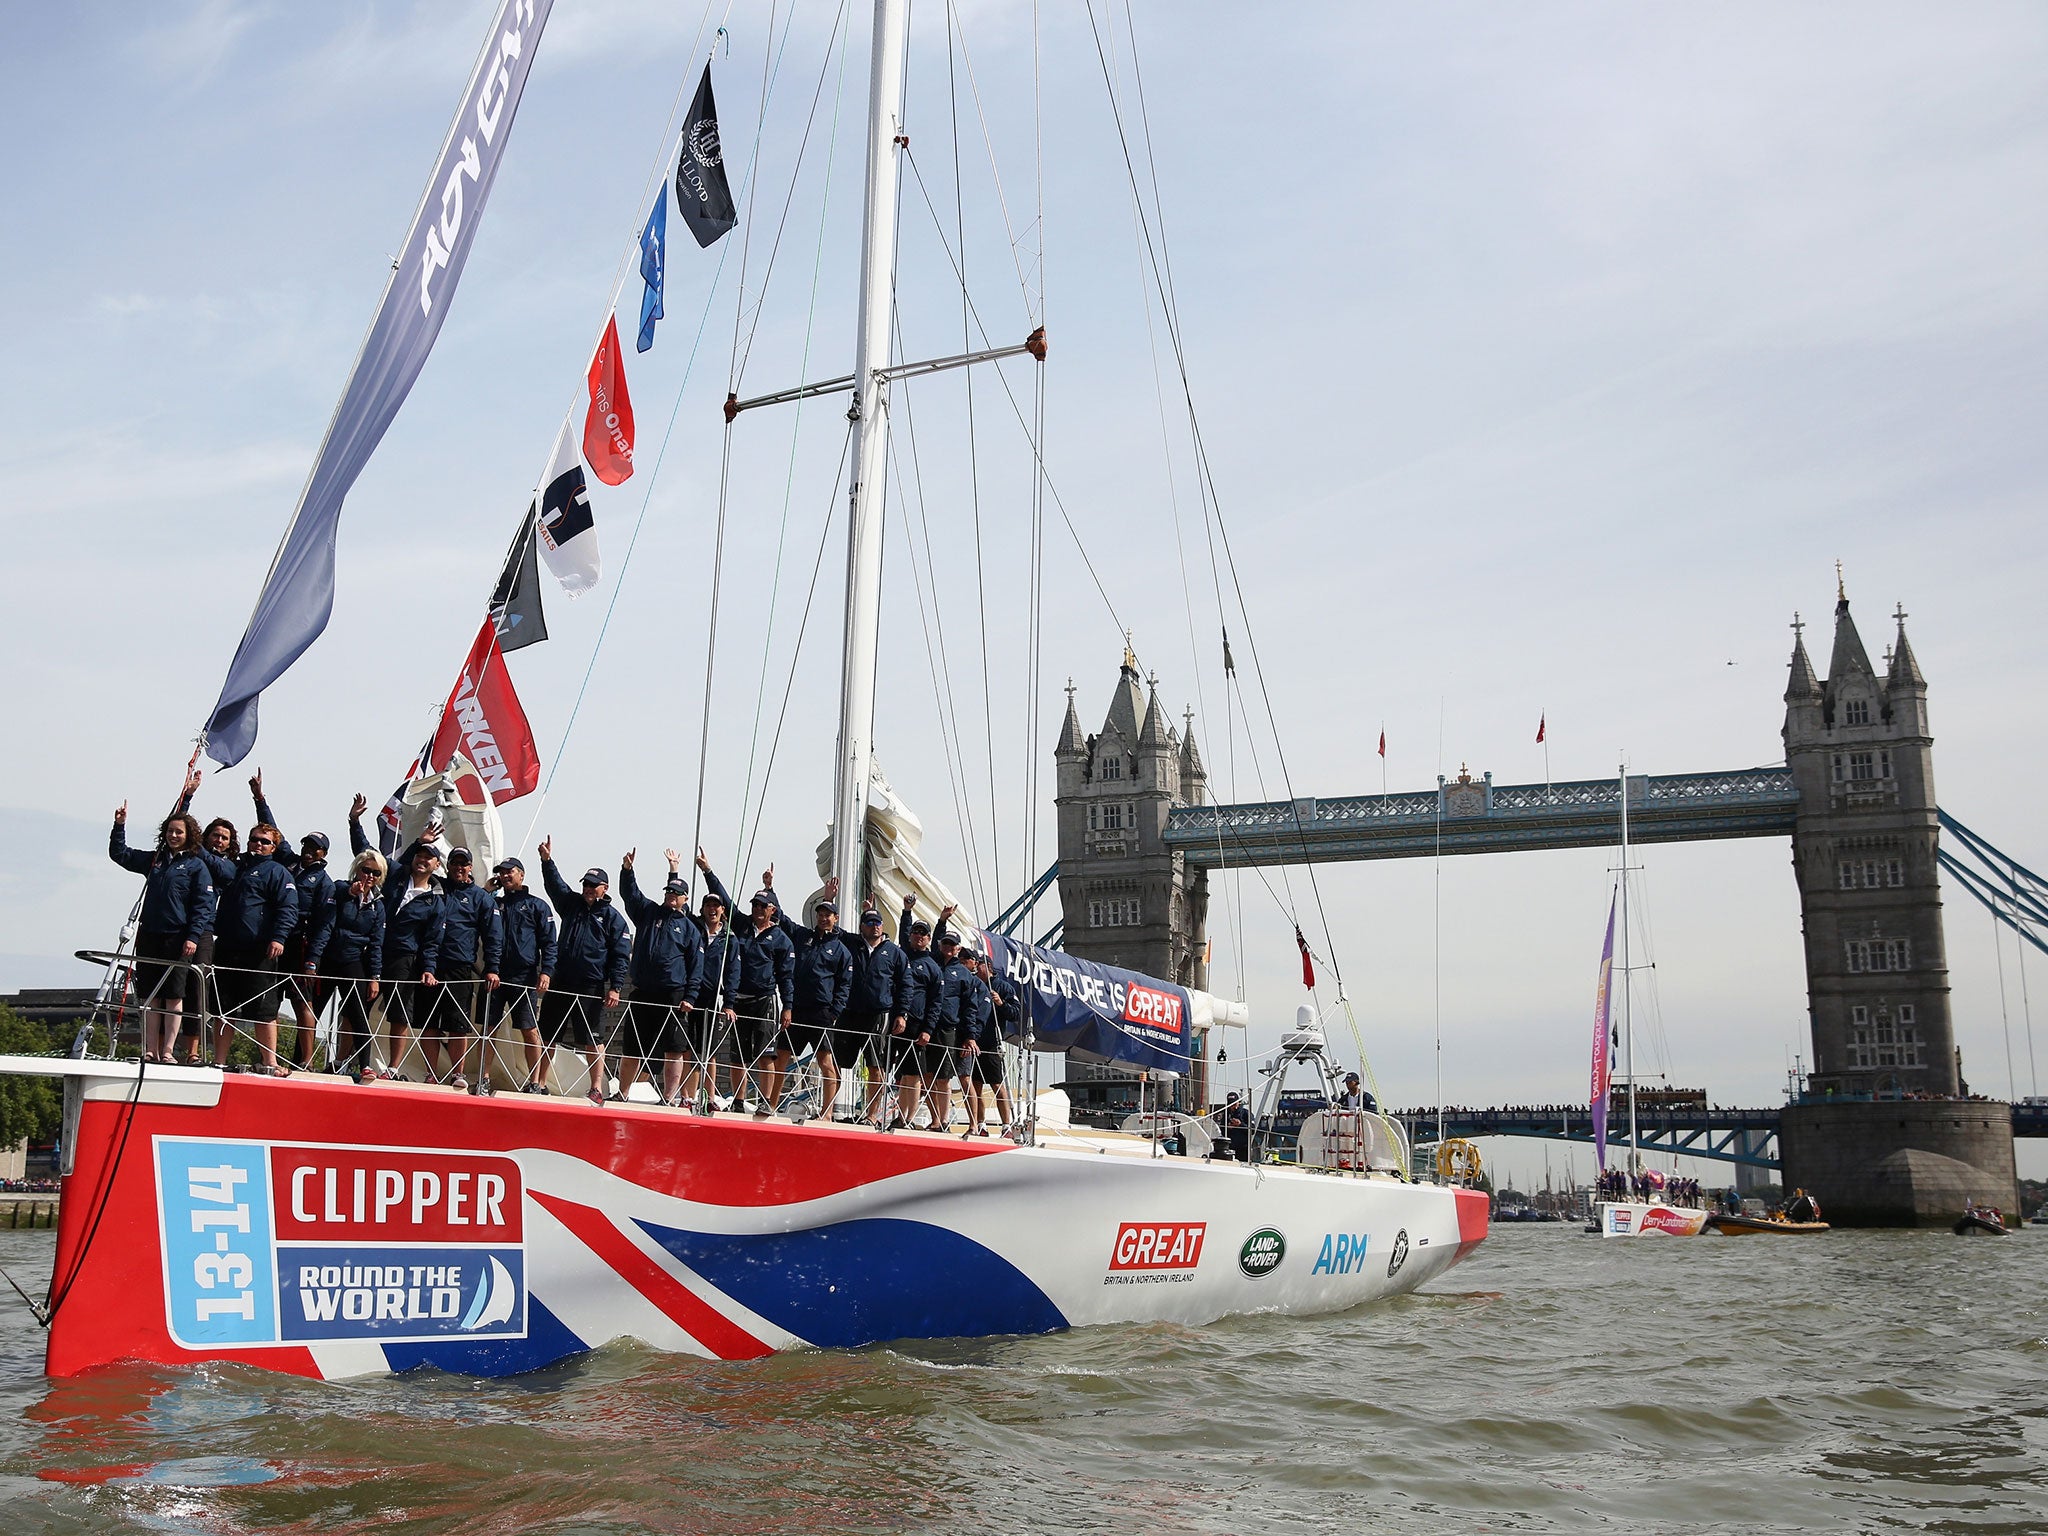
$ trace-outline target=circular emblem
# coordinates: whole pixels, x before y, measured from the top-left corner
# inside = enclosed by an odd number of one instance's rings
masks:
[[[1263,1278],[1280,1266],[1286,1254],[1286,1239],[1280,1231],[1271,1227],[1258,1230],[1246,1239],[1240,1250],[1238,1261],[1241,1270],[1246,1276],[1254,1279]]]
[[[692,125],[685,140],[685,146],[688,153],[700,166],[707,168],[715,167],[720,163],[721,149],[717,124],[713,119],[703,119]]]
[[[1398,1232],[1393,1244],[1388,1264],[1387,1275],[1391,1279],[1404,1264],[1409,1252],[1410,1246],[1407,1232],[1403,1229]]]

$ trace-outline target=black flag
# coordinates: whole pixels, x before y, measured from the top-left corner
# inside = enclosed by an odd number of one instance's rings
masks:
[[[678,208],[700,247],[708,247],[737,224],[736,215],[723,166],[710,68],[708,62],[685,123],[675,181]]]
[[[520,534],[509,553],[490,602],[490,614],[495,625],[500,651],[507,652],[548,639],[538,578],[538,534],[536,513],[530,509]]]

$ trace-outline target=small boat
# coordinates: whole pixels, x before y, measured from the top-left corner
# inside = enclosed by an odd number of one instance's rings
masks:
[[[1976,1206],[1973,1201],[1951,1228],[1956,1235],[2008,1235],[2008,1229],[1998,1208]]]
[[[1795,1221],[1779,1214],[1756,1217],[1728,1212],[1714,1212],[1706,1218],[1703,1229],[1727,1236],[1763,1234],[1782,1235],[1798,1235],[1820,1233],[1831,1230],[1830,1224],[1820,1221]]]

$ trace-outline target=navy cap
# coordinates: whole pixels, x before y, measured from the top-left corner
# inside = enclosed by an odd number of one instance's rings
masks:
[[[308,845],[315,846],[323,855],[330,850],[330,841],[325,833],[313,832],[305,835],[301,840],[301,847]]]
[[[494,872],[501,874],[514,869],[524,874],[525,867],[520,859],[515,856],[502,859],[494,868]]]
[[[829,913],[836,916],[838,911],[836,903],[829,899],[820,899],[814,906],[814,912],[823,913]]]
[[[703,904],[710,905],[714,904],[723,909],[728,905],[725,899],[716,893],[707,891],[701,899]]]
[[[593,867],[585,872],[581,883],[586,886],[594,884],[608,886],[610,880],[607,873],[603,868]]]
[[[470,851],[465,847],[455,847],[447,856],[446,862],[451,866],[460,865],[467,865],[473,863],[473,858]]]
[[[864,911],[861,920],[861,926],[881,926],[883,920],[880,912],[870,908]]]
[[[1357,1083],[1361,1080],[1359,1074],[1354,1072],[1347,1073],[1344,1080],[1349,1083]]]
[[[960,936],[954,932],[948,931],[941,936],[938,942],[942,944],[957,945],[960,943]]]
[[[689,891],[688,882],[678,874],[672,874],[666,879],[665,893],[681,893],[687,895]]]
[[[929,935],[931,931],[930,924],[921,918],[912,922],[910,931],[915,935]]]
[[[765,890],[755,892],[751,900],[751,904],[757,906],[775,906],[776,902],[774,896]]]

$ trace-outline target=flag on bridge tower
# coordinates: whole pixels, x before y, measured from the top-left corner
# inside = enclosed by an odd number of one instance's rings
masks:
[[[1387,754],[1387,745],[1386,736],[1383,726],[1380,731],[1378,745],[1378,755],[1384,759]]]
[[[1547,719],[1547,711],[1539,717],[1539,727],[1534,741],[1538,744],[1542,744],[1546,742]]]

